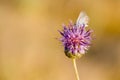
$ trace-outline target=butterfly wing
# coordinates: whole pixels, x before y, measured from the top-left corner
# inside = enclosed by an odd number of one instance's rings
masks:
[[[77,22],[76,20],[76,25],[79,27],[83,26],[87,27],[88,25],[89,18],[85,12],[81,12],[78,17]]]

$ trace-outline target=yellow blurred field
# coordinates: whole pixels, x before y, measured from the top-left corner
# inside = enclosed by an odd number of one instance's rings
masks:
[[[91,47],[87,54],[80,59],[77,60],[77,64],[81,80],[120,80],[120,0],[0,0],[0,80],[75,80],[75,76],[73,66],[71,60],[66,57],[64,53],[63,48],[60,42],[56,38],[60,37],[58,30],[62,29],[62,23],[68,24],[69,20],[73,20],[75,22],[80,12],[81,11],[85,11],[90,18],[89,27],[94,30],[95,38]]]

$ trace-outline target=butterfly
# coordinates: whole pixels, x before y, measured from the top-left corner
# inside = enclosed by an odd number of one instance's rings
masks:
[[[77,21],[76,20],[76,25],[79,27],[83,26],[87,27],[88,25],[89,18],[86,13],[82,11],[79,15]]]

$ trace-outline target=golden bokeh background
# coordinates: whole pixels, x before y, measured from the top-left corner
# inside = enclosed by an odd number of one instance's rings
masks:
[[[80,12],[81,11],[85,11],[88,15],[90,17],[89,28],[92,28],[94,30],[95,38],[91,47],[89,51],[82,58],[77,60],[77,64],[81,80],[120,80],[120,0],[0,0],[0,80],[75,80],[75,76],[73,66],[71,60],[64,55],[63,48],[62,44],[55,38],[59,38],[60,36],[57,30],[62,30],[61,24],[68,24],[69,20],[73,20],[75,22]]]

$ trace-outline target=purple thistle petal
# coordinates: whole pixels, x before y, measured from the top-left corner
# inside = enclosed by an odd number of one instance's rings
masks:
[[[59,31],[59,32],[62,36],[60,39],[60,40],[62,43],[64,47],[66,55],[69,57],[71,57],[71,55],[74,56],[78,56],[78,54],[85,54],[89,47],[91,43],[91,36],[92,30],[86,30],[86,29],[85,25],[79,27],[75,25],[77,24],[70,23],[66,28],[65,24],[63,27],[63,31]]]

